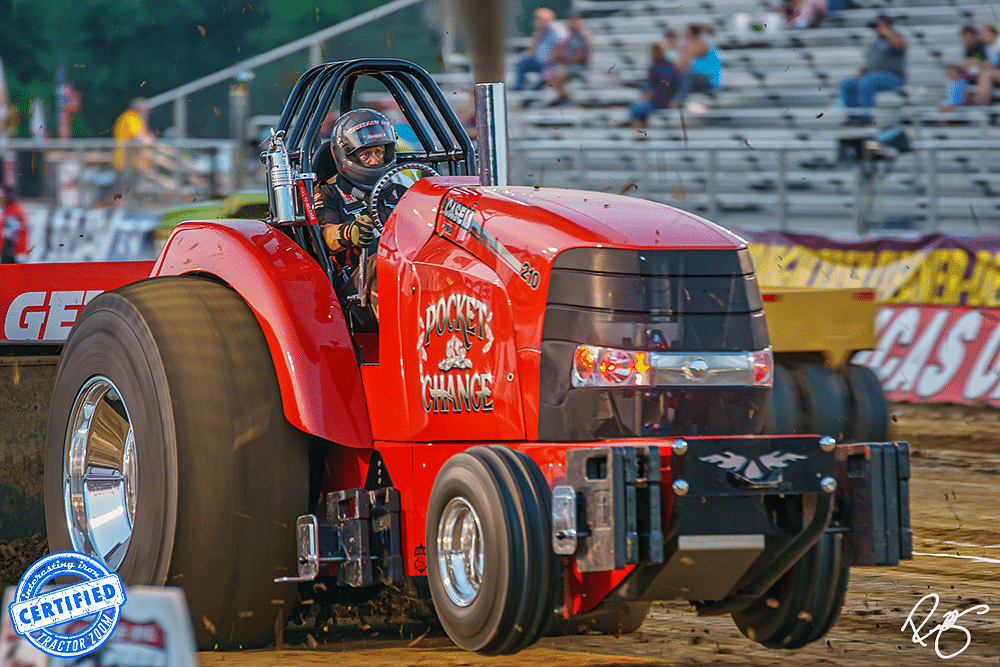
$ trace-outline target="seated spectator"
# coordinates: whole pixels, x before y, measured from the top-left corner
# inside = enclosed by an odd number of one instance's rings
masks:
[[[971,77],[975,77],[987,59],[986,49],[985,45],[981,39],[979,33],[973,25],[964,25],[960,31],[960,38],[962,42],[964,50],[963,60],[961,66]]]
[[[537,7],[534,15],[535,27],[529,52],[518,61],[515,68],[516,78],[513,90],[523,90],[526,83],[526,77],[528,73],[536,73],[540,76],[531,90],[540,90],[550,79],[556,65],[555,58],[557,49],[568,37],[568,31],[562,23],[556,20],[555,11],[545,7]]]
[[[650,62],[646,80],[643,87],[643,96],[641,101],[634,104],[630,107],[628,124],[637,129],[645,126],[648,117],[654,110],[667,108],[676,92],[679,75],[678,69],[667,57],[662,43],[654,42],[650,47]]]
[[[967,90],[969,86],[968,72],[961,67],[956,65],[952,65],[947,68],[946,75],[947,80],[946,89],[946,95],[938,107],[938,111],[942,112],[951,111],[967,102]]]
[[[691,92],[701,92],[713,94],[721,83],[721,60],[718,47],[711,38],[712,30],[703,26],[692,24],[685,29],[684,38],[680,46],[677,64],[679,75],[677,89],[668,106],[682,108]]]
[[[582,18],[579,12],[573,11],[568,18],[568,26],[569,34],[567,40],[557,47],[555,57],[557,65],[551,77],[551,84],[557,94],[557,98],[549,106],[560,106],[568,102],[570,98],[565,89],[566,83],[573,78],[580,78],[588,66],[592,42],[592,37],[590,32],[583,23]]]
[[[975,27],[971,25],[966,25],[961,28],[959,35],[964,48],[963,59],[961,65],[952,65],[946,68],[946,95],[938,107],[938,111],[950,111],[968,101],[968,89],[969,85],[976,83],[979,75],[986,64],[986,46]]]
[[[995,68],[1000,68],[1000,38],[1000,32],[996,26],[992,24],[985,24],[980,31],[980,36],[986,52],[986,62]]]
[[[879,91],[900,89],[905,83],[905,54],[907,45],[904,37],[892,28],[892,19],[886,16],[879,16],[873,26],[877,33],[877,38],[868,51],[865,65],[861,67],[855,77],[843,80],[840,86],[840,100],[846,108],[872,108],[875,102],[875,93]],[[869,114],[848,117],[849,124],[870,124],[872,120]]]
[[[981,65],[980,69],[974,78],[976,87],[975,93],[972,98],[971,102],[978,105],[986,105],[990,103],[994,87],[1000,85],[1000,39],[998,39],[998,30],[995,25],[987,24],[981,29],[981,39],[983,43],[986,55],[986,62]]]
[[[789,27],[798,29],[813,28],[819,25],[828,9],[827,0],[789,0],[785,5],[785,10]]]

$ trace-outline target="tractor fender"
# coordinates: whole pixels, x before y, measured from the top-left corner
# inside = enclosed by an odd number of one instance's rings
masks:
[[[237,291],[250,307],[263,329],[277,374],[284,414],[292,426],[335,443],[356,448],[372,448],[372,433],[359,366],[344,316],[330,281],[316,261],[286,235],[258,220],[227,220],[223,223],[206,221],[181,223],[175,228],[153,268],[152,276],[194,274],[215,276]]]

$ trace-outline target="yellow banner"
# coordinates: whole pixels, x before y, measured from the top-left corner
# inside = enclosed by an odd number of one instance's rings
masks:
[[[750,243],[750,249],[762,291],[770,287],[822,287],[874,288],[881,302],[915,304],[960,305],[979,307],[1000,307],[1000,252],[986,249],[975,250],[964,248],[921,248],[917,250],[814,248],[799,244],[767,243]]]

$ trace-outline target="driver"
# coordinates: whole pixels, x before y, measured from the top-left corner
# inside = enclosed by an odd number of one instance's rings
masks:
[[[347,112],[339,118],[332,129],[330,147],[338,175],[318,187],[316,211],[326,245],[332,254],[351,247],[364,247],[372,244],[376,235],[374,222],[367,212],[371,190],[378,180],[394,166],[396,135],[392,124],[379,112],[369,109],[358,109]],[[377,206],[382,222],[386,221],[405,189],[401,185],[391,184],[383,189]]]
[[[330,252],[341,258],[341,265],[357,262],[357,249],[369,248],[365,274],[368,292],[374,318],[378,318],[378,297],[375,282],[375,259],[380,231],[367,211],[372,189],[379,179],[394,166],[396,134],[392,125],[382,113],[369,109],[356,109],[343,114],[335,123],[331,133],[330,146],[337,173],[335,177],[319,185],[316,192],[316,212],[325,244]],[[376,204],[380,219],[384,223],[405,191],[402,185],[391,183],[382,189]],[[356,283],[356,271],[354,276],[338,287],[338,295],[344,298],[341,290],[351,293],[360,293],[362,287]]]

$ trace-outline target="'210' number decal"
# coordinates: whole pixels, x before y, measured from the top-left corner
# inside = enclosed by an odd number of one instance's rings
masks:
[[[529,263],[524,262],[521,269],[520,276],[532,290],[537,289],[540,281],[540,275],[538,271],[531,267]]]

